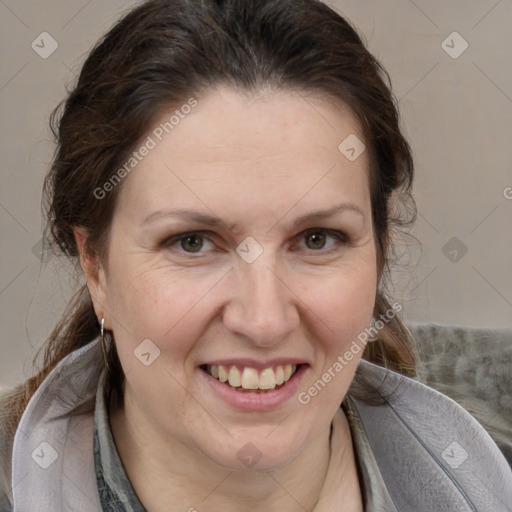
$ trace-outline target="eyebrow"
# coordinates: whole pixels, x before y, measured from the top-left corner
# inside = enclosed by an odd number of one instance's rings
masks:
[[[222,227],[233,231],[237,224],[231,224],[224,222],[220,217],[189,209],[174,209],[176,210],[164,211],[157,211],[151,214],[144,219],[141,225],[150,224],[155,222],[163,218],[176,216],[202,224],[211,227],[219,228]]]
[[[151,224],[163,218],[172,217],[179,217],[196,222],[203,225],[214,228],[226,228],[231,231],[235,231],[237,227],[237,223],[229,223],[214,215],[190,209],[177,209],[166,211],[157,211],[150,214],[142,221],[141,225]],[[365,214],[358,205],[351,203],[343,203],[331,208],[312,212],[302,215],[295,220],[292,225],[296,228],[304,224],[321,221],[331,217],[338,213],[346,211],[351,211],[357,213],[366,221]],[[278,222],[280,223],[286,215]]]
[[[358,213],[364,220],[366,219],[365,215],[362,209],[357,205],[353,203],[343,203],[329,209],[320,210],[303,215],[295,220],[293,224],[294,227],[299,227],[300,225],[307,224],[312,222],[321,221],[333,216],[338,213],[346,211],[350,211]]]

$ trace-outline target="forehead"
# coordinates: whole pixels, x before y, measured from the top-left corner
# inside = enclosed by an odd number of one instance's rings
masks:
[[[299,91],[283,91],[269,90],[250,93],[220,87],[188,102],[189,108],[176,107],[162,112],[138,145],[151,147],[124,180],[118,204],[122,213],[139,216],[167,206],[186,207],[193,205],[212,209],[221,207],[235,215],[242,209],[268,209],[277,215],[299,203],[303,207],[324,202],[324,206],[342,200],[358,201],[362,209],[369,206],[368,161],[360,125],[350,108],[343,103]]]

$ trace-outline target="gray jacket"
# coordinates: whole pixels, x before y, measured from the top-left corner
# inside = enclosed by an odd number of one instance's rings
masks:
[[[362,360],[357,371],[383,399],[383,405],[367,405],[354,397],[358,382],[353,383],[343,404],[350,425],[360,472],[366,512],[512,512],[512,472],[505,459],[488,434],[468,413],[453,401],[420,383]],[[2,420],[0,424],[0,512],[108,511],[113,512],[143,510],[132,490],[112,440],[101,390],[104,377],[101,345],[98,339],[69,355],[50,373],[29,402],[13,439],[6,436]],[[0,420],[5,417],[0,410]]]

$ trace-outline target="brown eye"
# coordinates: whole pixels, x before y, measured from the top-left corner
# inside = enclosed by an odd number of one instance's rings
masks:
[[[186,254],[197,254],[197,257],[205,256],[215,250],[215,245],[207,234],[209,232],[204,232],[194,232],[182,233],[163,239],[158,245],[160,248],[182,257]]]
[[[325,246],[326,238],[326,234],[320,231],[317,231],[306,234],[306,245],[311,249],[321,249]]]
[[[342,250],[349,245],[349,241],[346,235],[342,232],[334,230],[319,228],[313,228],[306,231],[301,235],[300,247],[304,250],[308,250],[319,253],[319,255],[326,254]]]
[[[199,236],[195,234],[184,237],[180,240],[180,244],[183,250],[187,252],[198,252],[202,248],[203,244],[203,239]]]

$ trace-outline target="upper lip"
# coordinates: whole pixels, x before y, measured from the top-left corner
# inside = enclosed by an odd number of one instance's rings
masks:
[[[269,368],[287,364],[293,364],[297,365],[302,364],[307,364],[307,360],[294,357],[280,357],[263,361],[250,358],[230,358],[213,360],[202,363],[198,366],[206,365],[213,366],[219,366],[221,365],[227,367],[235,366],[240,367],[250,367],[259,370],[263,370]]]

